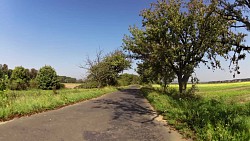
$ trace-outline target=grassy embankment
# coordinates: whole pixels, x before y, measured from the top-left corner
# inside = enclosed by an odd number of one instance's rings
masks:
[[[11,119],[15,117],[23,116],[24,115],[28,115],[44,111],[58,108],[67,105],[81,101],[97,97],[105,94],[111,92],[116,91],[117,89],[113,87],[105,87],[107,88],[97,89],[66,89],[58,90],[56,95],[52,90],[40,90],[34,89],[36,90],[18,91],[11,91],[9,90],[4,92],[0,92],[0,121],[3,121]]]
[[[250,82],[243,82],[239,83],[233,83],[211,84],[197,84],[199,90],[195,95],[189,96],[184,96],[178,95],[177,91],[178,85],[171,85],[168,94],[163,94],[155,84],[154,88],[142,88],[143,93],[149,101],[155,108],[160,114],[162,114],[169,124],[173,126],[185,135],[185,136],[194,138],[196,140],[205,140],[210,141],[212,140],[229,141],[233,140],[238,141],[250,141]]]

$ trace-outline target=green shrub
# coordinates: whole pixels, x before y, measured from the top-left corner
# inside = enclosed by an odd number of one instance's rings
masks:
[[[15,80],[11,80],[8,86],[10,88],[8,89],[15,90],[25,90],[29,87],[29,83],[28,83],[21,79],[17,79]]]
[[[30,88],[34,88],[34,89],[38,88],[38,84],[36,80],[37,79],[31,79],[30,82]]]
[[[121,74],[118,79],[118,85],[121,86],[127,86],[133,84],[138,84],[139,82],[139,76],[133,74],[129,74],[126,73],[122,74]]]
[[[56,71],[50,66],[45,66],[41,68],[38,73],[36,79],[38,86],[38,88],[45,90],[52,90],[54,87],[58,89],[59,87],[60,89],[60,85],[59,80],[58,80]]]
[[[57,89],[61,89],[65,88],[65,85],[61,83],[57,86]]]
[[[2,91],[6,89],[7,87],[8,80],[8,76],[6,75],[2,78],[0,78],[0,91]]]
[[[9,83],[9,88],[12,90],[26,90],[29,86],[29,81],[30,79],[29,74],[29,70],[28,70],[21,66],[17,67],[16,66],[12,73]]]

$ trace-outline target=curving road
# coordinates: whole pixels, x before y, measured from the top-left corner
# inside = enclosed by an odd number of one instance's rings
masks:
[[[135,88],[132,88],[106,95],[101,97],[62,108],[58,110],[55,110],[13,120],[8,122],[0,123],[0,141],[114,141],[181,141],[181,135],[174,131],[170,131],[162,122],[156,120],[157,115],[156,114],[146,100],[146,99],[140,96],[140,91]]]

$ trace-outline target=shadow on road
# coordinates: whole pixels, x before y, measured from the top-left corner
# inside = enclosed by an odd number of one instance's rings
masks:
[[[152,110],[145,102],[145,98],[141,95],[140,94],[140,90],[135,88],[132,88],[128,89],[122,90],[119,92],[117,92],[115,96],[109,98],[97,100],[94,103],[98,104],[92,108],[101,108],[110,110],[114,110],[113,111],[112,119],[121,121],[123,120],[127,120],[140,123],[145,123],[149,122],[153,123],[154,119],[158,117],[158,116],[155,111]],[[148,118],[151,117],[151,119]]]

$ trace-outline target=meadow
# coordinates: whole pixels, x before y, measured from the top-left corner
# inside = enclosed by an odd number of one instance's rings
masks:
[[[2,92],[0,92],[0,121],[4,121],[12,119],[16,117],[17,117],[34,114],[34,113],[38,113],[43,111],[55,109],[71,104],[81,101],[86,100],[93,98],[98,97],[107,93],[113,92],[117,90],[115,87],[104,87],[106,88],[96,89],[65,89],[57,90],[56,92],[52,90],[40,90],[36,89],[30,90],[15,91],[9,90]]]
[[[250,141],[250,82],[240,82],[238,83],[229,83],[207,84],[198,84],[197,86],[198,90],[194,94],[186,95],[181,95],[177,93],[178,85],[174,84],[170,85],[166,93],[162,92],[159,85],[153,85],[153,87],[143,87],[142,90],[145,96],[158,112],[160,114],[164,116],[168,123],[187,137],[196,140],[205,140],[210,141],[214,140],[227,141]]]

